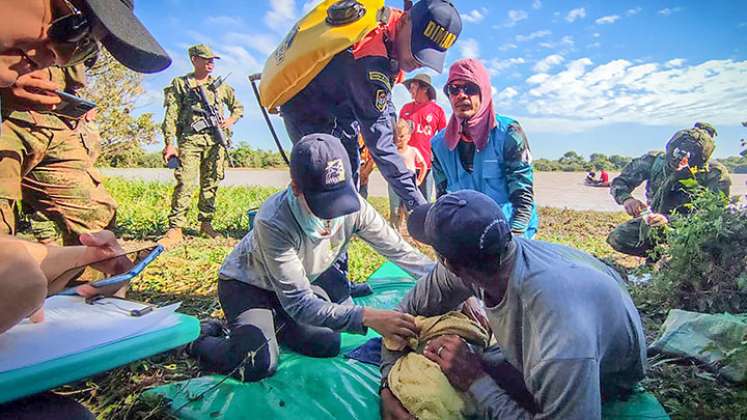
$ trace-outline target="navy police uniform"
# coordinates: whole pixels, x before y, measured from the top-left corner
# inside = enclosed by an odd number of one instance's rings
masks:
[[[380,28],[382,32],[362,41],[368,41],[366,46],[357,44],[336,55],[324,69],[300,92],[280,108],[289,136],[294,143],[304,136],[313,133],[328,133],[342,140],[348,152],[354,172],[354,179],[357,183],[360,158],[357,139],[360,132],[380,171],[409,208],[425,203],[425,199],[416,186],[415,177],[406,167],[394,144],[394,127],[396,119],[396,110],[391,98],[391,91],[400,74],[399,66],[396,60],[390,59],[391,42],[386,33],[386,28]],[[403,12],[390,10],[393,15],[386,26],[394,26]]]

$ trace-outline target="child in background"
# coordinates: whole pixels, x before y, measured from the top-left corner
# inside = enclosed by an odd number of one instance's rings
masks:
[[[403,159],[406,167],[416,175],[416,185],[419,186],[423,182],[427,172],[427,163],[419,150],[409,145],[410,138],[413,130],[412,122],[404,119],[399,119],[396,125],[395,142],[398,152]],[[407,213],[405,206],[394,191],[390,185],[388,191],[390,207],[390,222],[395,229],[399,230]]]

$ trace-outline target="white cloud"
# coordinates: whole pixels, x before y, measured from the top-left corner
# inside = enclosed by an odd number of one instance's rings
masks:
[[[469,12],[465,14],[460,15],[462,20],[469,23],[478,23],[482,21],[485,17],[488,11],[487,8],[483,8],[479,9],[474,9]]]
[[[595,20],[595,23],[599,25],[610,24],[611,24],[617,21],[621,17],[618,15],[607,15],[609,16],[604,16]]]
[[[236,74],[250,74],[262,71],[264,64],[265,63],[258,60],[242,46],[234,45],[224,45],[216,49],[216,51],[221,57],[221,67]]]
[[[222,28],[234,26],[241,26],[245,25],[244,21],[239,17],[227,16],[223,15],[221,16],[210,16],[205,19],[205,24],[209,26],[213,26]]]
[[[681,58],[676,58],[671,60],[670,60],[665,63],[666,67],[671,68],[681,67],[684,64],[685,60]]]
[[[508,21],[503,25],[506,27],[513,27],[519,22],[528,18],[528,13],[523,10],[509,10],[507,14],[508,16]]]
[[[198,43],[201,43],[209,45],[214,45],[215,43],[213,38],[207,35],[197,31],[193,30],[187,30],[186,33],[188,36]],[[182,45],[185,51],[190,47],[192,43]]]
[[[668,16],[674,13],[678,12],[682,10],[680,7],[675,7],[673,8],[666,8],[662,9],[657,12],[658,14],[664,16]]]
[[[597,126],[609,124],[635,122],[652,125],[688,125],[697,119],[705,119],[717,124],[736,124],[744,118],[742,113],[747,107],[747,92],[734,88],[747,80],[747,61],[713,60],[690,66],[684,66],[684,60],[676,59],[663,63],[652,62],[637,64],[622,59],[595,66],[589,58],[582,58],[571,62],[564,68],[553,74],[537,73],[525,80],[531,89],[513,99],[526,107],[529,119],[538,131],[551,126],[558,132],[576,132]],[[522,118],[522,124],[527,126],[527,118]]]
[[[513,98],[518,95],[518,92],[515,88],[511,87],[507,87],[497,94],[496,97],[500,100],[504,100]]]
[[[560,55],[556,54],[551,54],[553,55],[549,55],[538,62],[537,62],[533,68],[534,71],[540,73],[545,73],[553,67],[563,62],[564,58]]]
[[[479,57],[479,45],[477,40],[473,38],[468,38],[460,42],[460,49],[462,58],[475,58]]]
[[[563,48],[560,52],[562,54],[566,54],[575,44],[573,37],[569,35],[563,36],[558,42],[550,41],[542,42],[538,44],[540,47],[550,49]]]
[[[520,93],[513,87],[509,87],[504,88],[501,92],[496,92],[495,88],[493,88],[493,94],[494,104],[501,107],[507,107],[512,105],[513,99]]]
[[[302,9],[303,13],[305,14],[315,7],[320,3],[321,3],[321,0],[308,0],[303,4]]]
[[[271,0],[270,3],[271,9],[264,15],[264,22],[268,28],[283,34],[287,32],[289,27],[294,23],[297,18],[295,4],[295,0]]]
[[[239,44],[250,48],[260,53],[265,57],[271,53],[277,46],[279,42],[277,36],[270,34],[253,34],[247,33],[229,32],[224,37],[224,42],[228,44]]]
[[[599,42],[593,42],[595,43],[591,43],[586,46],[588,48],[597,48],[601,47],[602,44]]]
[[[492,75],[496,75],[514,66],[526,63],[525,59],[521,57],[512,57],[514,58],[503,59],[503,60],[495,58],[490,60],[486,63],[485,63],[488,70]]]
[[[538,10],[542,7],[542,3],[541,0],[533,0],[532,3],[532,7],[534,10]]]
[[[540,38],[546,37],[550,35],[551,35],[551,31],[547,30],[539,30],[541,31],[536,31],[531,33],[527,35],[516,35],[516,37],[515,38],[517,42],[525,42]]]
[[[578,19],[582,19],[585,18],[586,14],[585,8],[577,8],[570,11],[569,11],[565,18],[565,20],[572,23]]]
[[[509,50],[518,48],[519,47],[515,44],[511,43],[506,43],[497,48],[499,49],[499,50],[504,52]]]
[[[525,132],[534,133],[550,133],[563,134],[582,133],[605,124],[604,120],[586,120],[570,118],[557,118],[551,117],[541,118],[529,116],[516,116]]]
[[[633,16],[639,14],[642,10],[642,8],[640,7],[637,7],[629,9],[625,12],[626,16]]]

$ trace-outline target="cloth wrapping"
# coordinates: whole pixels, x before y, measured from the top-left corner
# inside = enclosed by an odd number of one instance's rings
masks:
[[[471,344],[484,348],[488,345],[489,335],[484,328],[460,312],[450,312],[443,315],[431,317],[416,317],[416,324],[420,330],[419,337],[408,340],[407,347],[416,351],[406,355],[398,360],[389,373],[388,380],[390,389],[408,411],[420,420],[462,419],[475,413],[475,407],[468,395],[453,388],[439,366],[421,354],[427,341],[442,335],[458,335]],[[385,338],[382,344],[390,350],[403,351],[406,346]]]
[[[651,346],[652,350],[667,355],[697,359],[726,379],[736,383],[747,383],[747,347],[744,342],[747,335],[747,314],[706,314],[674,309],[669,312],[666,320],[662,326],[661,336]]]

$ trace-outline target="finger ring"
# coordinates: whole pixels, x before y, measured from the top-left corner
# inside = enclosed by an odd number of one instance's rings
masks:
[[[441,357],[441,353],[444,349],[445,347],[446,346],[442,345],[438,348],[437,352],[436,352],[438,357]]]

